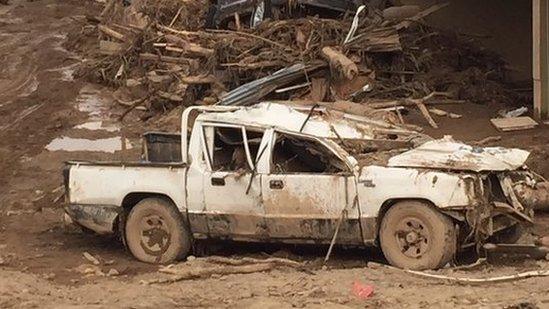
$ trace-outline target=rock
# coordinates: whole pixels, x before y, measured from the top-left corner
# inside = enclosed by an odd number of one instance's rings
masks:
[[[20,215],[21,213],[22,212],[12,210],[8,210],[6,213],[6,216],[11,216]]]
[[[119,271],[113,268],[112,268],[108,271],[107,276],[116,276],[120,275]]]
[[[95,265],[99,265],[101,264],[99,260],[95,257],[89,253],[88,252],[84,252],[83,254],[84,258],[90,262]]]
[[[74,269],[75,271],[87,276],[90,275],[94,275],[103,276],[105,275],[99,267],[95,265],[86,264],[82,264]]]
[[[7,264],[3,257],[0,257],[0,266],[5,265]]]
[[[189,262],[192,261],[196,260],[196,257],[192,255],[189,255],[186,260]]]
[[[85,268],[83,272],[85,274],[95,274],[96,270],[96,268],[90,267],[86,268]]]

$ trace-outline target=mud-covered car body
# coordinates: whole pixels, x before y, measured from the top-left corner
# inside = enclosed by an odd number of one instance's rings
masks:
[[[137,202],[147,196],[161,196],[171,200],[184,215],[194,238],[217,238],[258,241],[278,241],[294,243],[330,243],[338,222],[342,220],[337,239],[338,244],[359,245],[376,243],[380,218],[395,203],[402,200],[422,200],[453,218],[462,228],[461,245],[473,244],[517,223],[532,223],[532,213],[527,206],[521,204],[513,189],[513,185],[534,183],[534,178],[522,166],[529,152],[515,149],[471,147],[448,139],[428,141],[420,146],[393,156],[384,162],[359,162],[362,158],[351,155],[342,145],[351,148],[350,143],[364,142],[371,149],[388,144],[404,144],[417,137],[415,133],[378,121],[337,112],[319,111],[309,113],[305,110],[272,103],[264,103],[251,107],[195,107],[187,109],[183,114],[182,135],[147,134],[146,162],[69,162],[65,169],[68,204],[65,212],[78,224],[102,234],[114,233],[123,222],[124,214]],[[236,147],[240,149],[241,163],[235,162]]]

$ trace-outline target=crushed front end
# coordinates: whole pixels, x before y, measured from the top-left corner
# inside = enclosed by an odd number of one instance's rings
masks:
[[[512,171],[504,171],[480,173],[478,180],[471,182],[471,188],[474,192],[475,200],[472,207],[466,209],[464,218],[466,223],[461,239],[462,247],[466,247],[474,245],[480,246],[488,241],[510,243],[516,242],[520,236],[518,232],[526,230],[534,224],[534,203],[524,196],[527,187],[528,191],[537,189],[540,179],[528,170],[516,170]]]

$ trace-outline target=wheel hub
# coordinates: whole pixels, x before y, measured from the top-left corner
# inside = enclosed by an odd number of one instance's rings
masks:
[[[425,224],[419,219],[410,217],[402,220],[396,230],[396,235],[397,242],[402,253],[411,258],[421,258],[427,251],[429,247],[429,232],[427,229]]]
[[[406,241],[409,243],[416,243],[420,236],[415,232],[410,232],[406,234]]]
[[[162,217],[155,215],[151,215],[143,218],[141,224],[141,228],[140,232],[141,238],[141,246],[146,253],[153,255],[160,255],[164,253],[169,246],[170,236],[169,229]]]

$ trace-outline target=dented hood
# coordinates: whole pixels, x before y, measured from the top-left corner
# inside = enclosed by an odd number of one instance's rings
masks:
[[[524,150],[499,147],[475,147],[454,141],[451,137],[447,136],[445,138],[428,142],[416,148],[393,157],[389,159],[388,166],[397,167],[414,167],[472,171],[478,172],[483,171],[495,171],[514,170],[523,166],[530,153]]]

